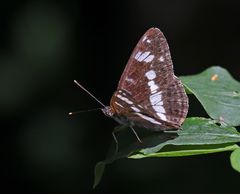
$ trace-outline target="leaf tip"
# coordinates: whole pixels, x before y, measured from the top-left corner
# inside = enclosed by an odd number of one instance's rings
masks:
[[[95,167],[94,181],[93,188],[94,190],[99,183],[100,183],[105,167],[105,162],[101,161],[103,162],[98,162]]]
[[[240,149],[239,147],[233,151],[230,157],[230,160],[232,168],[237,171],[240,172]]]

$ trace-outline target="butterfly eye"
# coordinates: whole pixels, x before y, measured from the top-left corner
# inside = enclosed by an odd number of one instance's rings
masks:
[[[110,106],[107,106],[101,109],[104,114],[109,117],[113,117],[114,113],[111,108]]]

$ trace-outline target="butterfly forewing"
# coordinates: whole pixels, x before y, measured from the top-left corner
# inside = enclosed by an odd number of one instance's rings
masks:
[[[164,36],[160,30],[156,28],[151,28],[145,33],[139,41],[132,53],[127,64],[121,77],[118,85],[118,89],[131,90],[133,96],[139,93],[138,89],[142,90],[145,86],[146,82],[148,80],[145,74],[152,69],[157,75],[162,77],[161,82],[164,82],[171,78],[173,73],[173,68],[170,54],[168,45],[166,40]],[[131,89],[135,88],[135,90]]]
[[[119,120],[128,124],[140,126],[153,129],[154,130],[164,130],[172,128],[179,128],[181,124],[184,120],[187,114],[188,108],[188,99],[181,83],[179,79],[175,77],[169,49],[166,39],[160,30],[156,28],[151,28],[141,38],[134,50],[130,58],[120,79],[117,91],[114,94],[111,100],[111,106]]]

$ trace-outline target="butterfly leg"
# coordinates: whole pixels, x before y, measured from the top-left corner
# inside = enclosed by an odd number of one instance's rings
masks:
[[[131,125],[130,127],[131,129],[139,142],[142,143],[142,142],[137,133]]]
[[[113,138],[115,142],[116,147],[115,148],[115,155],[117,153],[119,148],[119,144],[117,138],[115,134],[120,131],[124,130],[125,128],[125,127],[121,125],[116,127],[115,127],[113,132],[112,133]]]
[[[115,130],[114,132],[113,130],[112,135],[115,142],[116,147],[115,148],[115,155],[118,151],[118,146],[119,148],[118,143],[118,141],[115,134]]]

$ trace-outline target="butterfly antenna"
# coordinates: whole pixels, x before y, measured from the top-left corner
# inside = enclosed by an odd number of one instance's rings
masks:
[[[74,83],[77,85],[88,94],[100,104],[104,107],[106,107],[106,105],[105,105],[92,94],[78,82],[75,80],[74,79]]]
[[[94,108],[96,109],[84,110],[83,110],[71,112],[67,113],[70,115],[73,115],[85,112],[89,112],[99,110],[102,108]]]

